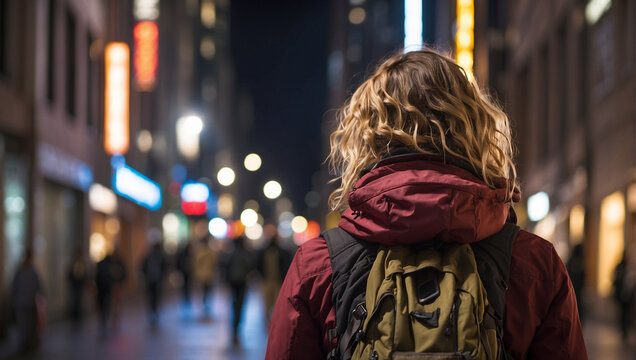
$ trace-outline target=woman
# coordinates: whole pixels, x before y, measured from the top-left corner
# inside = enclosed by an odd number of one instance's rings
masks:
[[[519,200],[515,182],[516,177],[509,123],[505,113],[474,84],[453,60],[430,49],[395,55],[381,64],[373,75],[359,87],[343,110],[338,129],[331,136],[330,162],[339,177],[340,185],[330,196],[332,208],[344,211],[338,226],[359,239],[386,245],[418,243],[436,237],[445,241],[467,243],[479,241],[495,233],[508,221],[516,221],[511,202]],[[564,265],[551,244],[535,235],[520,230],[513,246],[509,285],[506,295],[504,346],[515,359],[542,357],[546,359],[586,359],[587,355],[577,311],[575,295]],[[317,238],[304,244],[298,250],[279,294],[269,334],[266,359],[323,359],[335,344],[329,342],[328,331],[335,327],[335,314],[332,302],[331,266],[325,239]]]

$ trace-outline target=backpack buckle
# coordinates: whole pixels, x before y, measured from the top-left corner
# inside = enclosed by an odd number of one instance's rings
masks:
[[[359,303],[354,309],[352,313],[355,318],[359,320],[365,318],[367,314],[367,311],[364,303]]]

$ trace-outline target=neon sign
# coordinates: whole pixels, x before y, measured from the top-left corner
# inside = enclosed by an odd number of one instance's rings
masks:
[[[134,56],[133,60],[135,72],[135,78],[137,86],[140,91],[150,91],[154,89],[156,80],[156,74],[158,62],[158,28],[155,22],[149,21],[143,21],[136,24],[133,31],[134,39]]]
[[[117,194],[134,202],[151,210],[158,210],[161,206],[161,189],[158,184],[127,165],[123,165],[114,169],[113,182],[113,188]]]
[[[129,50],[127,44],[119,42],[114,42],[107,45],[105,51],[105,133],[104,144],[106,152],[110,155],[122,154],[126,153],[129,147]]]
[[[208,199],[210,198],[210,192],[208,186],[202,183],[191,182],[184,184],[181,190],[182,206],[182,211],[187,215],[202,215],[206,214],[207,210]]]

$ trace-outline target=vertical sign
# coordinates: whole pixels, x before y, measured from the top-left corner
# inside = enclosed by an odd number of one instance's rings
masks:
[[[473,78],[473,59],[474,37],[474,0],[457,0],[457,31],[455,40],[456,44],[456,49],[457,63],[465,70],[468,77],[471,81]]]
[[[405,12],[404,23],[404,52],[420,50],[423,44],[423,32],[422,9],[422,0],[405,0],[404,5]]]
[[[156,73],[158,61],[158,28],[155,22],[149,21],[143,21],[136,24],[133,31],[134,39],[134,60],[133,58],[137,88],[141,91],[152,91],[155,85]]]
[[[108,43],[105,52],[105,133],[104,144],[106,152],[110,155],[116,155],[125,154],[129,147],[129,50],[127,44],[119,42]]]

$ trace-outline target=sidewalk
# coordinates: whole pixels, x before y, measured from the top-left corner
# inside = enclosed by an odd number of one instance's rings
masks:
[[[231,318],[232,314],[229,293],[225,288],[217,287],[213,297],[212,319],[202,319],[200,305],[196,302],[189,313],[179,306],[177,296],[172,296],[164,301],[159,325],[156,329],[151,328],[147,320],[144,305],[140,302],[128,304],[122,311],[120,330],[105,336],[100,333],[96,317],[91,315],[79,330],[73,329],[72,324],[65,321],[53,324],[47,329],[38,352],[27,357],[14,356],[9,359],[66,359],[71,360],[78,359],[115,359],[119,360],[136,359],[182,359],[186,360],[209,359],[262,359],[265,353],[267,336],[264,320],[262,299],[259,292],[254,289],[250,290],[246,297],[241,329],[241,346],[232,346],[231,335]],[[0,353],[0,358],[6,354]]]
[[[588,319],[583,325],[585,338],[589,359],[594,360],[632,360],[636,359],[636,335],[633,330],[632,333],[626,342],[623,342],[617,324],[612,324],[598,320]]]

